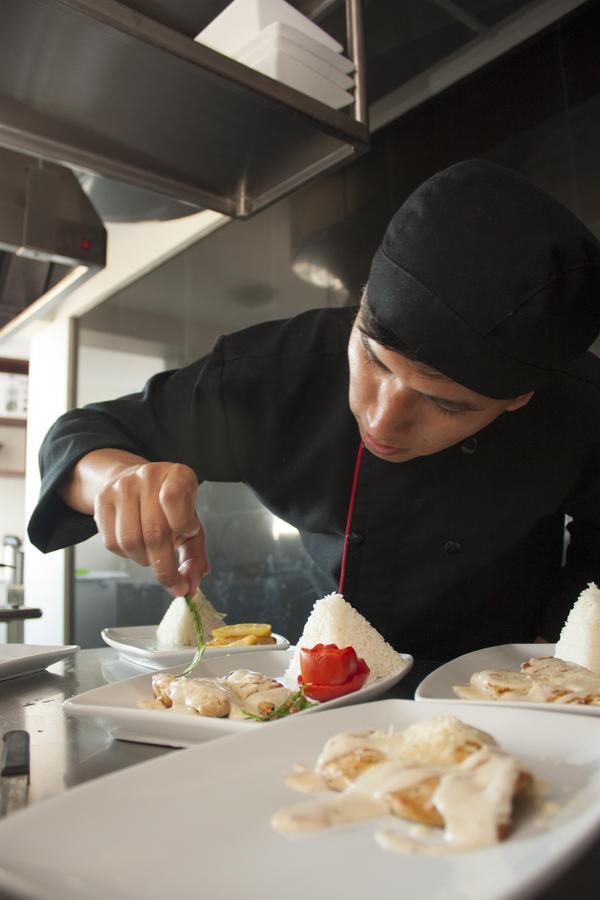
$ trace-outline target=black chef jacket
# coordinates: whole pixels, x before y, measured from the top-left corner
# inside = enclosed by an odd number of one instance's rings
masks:
[[[432,659],[443,659],[487,645],[533,640],[537,632],[554,639],[569,609],[588,581],[600,577],[600,360],[589,353],[517,411],[504,414],[472,438],[436,454],[401,463],[384,462],[364,450],[349,537],[344,594],[397,648]],[[55,491],[57,483],[82,455],[104,446],[125,449],[153,461],[180,461],[192,467],[200,480],[245,482],[274,514],[299,528],[306,549],[324,574],[324,589],[334,590],[339,574],[346,520],[359,441],[357,426],[348,406],[347,345],[355,309],[312,310],[289,320],[258,325],[219,339],[209,356],[183,369],[156,374],[141,393],[66,413],[51,429],[41,449],[42,492],[28,529],[32,542],[45,552],[81,541],[96,532],[93,520],[66,507]],[[561,569],[565,514],[573,518],[567,565]]]

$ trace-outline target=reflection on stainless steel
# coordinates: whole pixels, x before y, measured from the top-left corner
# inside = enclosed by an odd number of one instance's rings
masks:
[[[101,671],[102,663],[117,659],[116,651],[81,651],[70,659],[52,665],[45,672],[3,681],[0,696],[0,726],[2,733],[15,729],[26,729],[30,735],[31,779],[29,794],[29,805],[61,792],[65,788],[166,752],[165,748],[113,742],[107,733],[100,729],[67,717],[63,712],[62,703],[66,698],[106,683]]]
[[[1,814],[6,815],[23,808],[27,804],[30,775],[30,739],[27,731],[20,729],[6,732],[3,737],[4,747],[2,766],[0,773],[2,784],[2,807]]]

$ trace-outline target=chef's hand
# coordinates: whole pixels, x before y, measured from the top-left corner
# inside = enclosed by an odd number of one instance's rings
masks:
[[[131,559],[144,566],[152,566],[156,579],[174,596],[195,592],[201,578],[211,570],[206,555],[204,530],[195,510],[198,482],[195,472],[186,465],[167,462],[149,462],[141,457],[123,451],[106,449],[90,452],[79,461],[59,491],[67,504],[80,511],[93,516],[105,546],[118,555]]]

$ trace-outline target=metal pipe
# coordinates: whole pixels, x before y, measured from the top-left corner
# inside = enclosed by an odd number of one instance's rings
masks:
[[[348,47],[348,54],[355,66],[355,92],[354,113],[355,119],[368,127],[368,110],[366,88],[366,53],[364,32],[363,5],[362,0],[346,0],[346,23]]]

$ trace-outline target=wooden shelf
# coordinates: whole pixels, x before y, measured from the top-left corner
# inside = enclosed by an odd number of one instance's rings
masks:
[[[25,428],[27,425],[27,418],[0,417],[0,426],[16,427]]]

